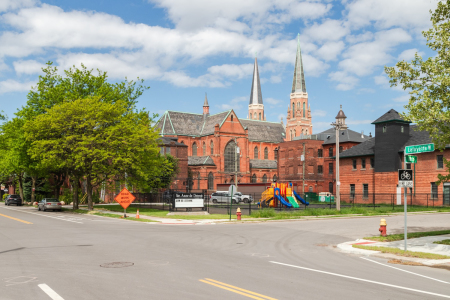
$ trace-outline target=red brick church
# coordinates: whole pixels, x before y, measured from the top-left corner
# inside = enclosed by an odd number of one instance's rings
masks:
[[[156,125],[160,130],[160,135],[164,137],[176,137],[178,142],[188,146],[188,154],[189,178],[185,183],[190,189],[199,190],[203,189],[216,190],[217,184],[232,183],[260,183],[271,182],[277,179],[277,159],[279,144],[286,139],[291,140],[296,136],[312,134],[311,112],[306,91],[300,46],[298,42],[292,89],[286,127],[282,122],[268,122],[265,115],[259,75],[257,59],[255,58],[254,67],[248,112],[248,118],[239,118],[233,110],[225,111],[210,116],[208,100],[205,94],[202,114],[172,111],[166,111],[158,121]]]

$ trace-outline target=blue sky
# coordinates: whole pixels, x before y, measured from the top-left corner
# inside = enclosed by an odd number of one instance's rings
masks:
[[[292,83],[297,34],[300,34],[307,89],[313,117],[313,133],[329,128],[342,103],[350,129],[373,133],[373,127],[370,123],[391,108],[402,111],[409,94],[399,88],[391,88],[383,71],[385,65],[394,65],[399,59],[411,60],[416,52],[426,57],[433,54],[426,46],[421,31],[431,27],[429,10],[436,7],[437,0],[245,0],[121,0],[74,1],[0,0],[0,108],[10,117],[25,103],[27,93],[37,81],[42,65],[51,60],[62,70],[83,63],[88,67],[108,72],[111,81],[141,77],[150,87],[139,100],[139,106],[160,114],[167,110],[201,113],[205,92],[208,93],[211,114],[233,108],[241,119],[247,117],[254,57],[257,52],[267,121],[279,122],[282,116],[285,120]]]

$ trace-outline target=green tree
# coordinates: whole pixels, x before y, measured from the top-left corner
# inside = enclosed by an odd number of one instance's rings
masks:
[[[385,67],[385,71],[390,78],[391,86],[401,86],[404,90],[408,90],[410,94],[409,103],[404,107],[408,110],[404,115],[405,118],[417,124],[420,130],[425,130],[429,132],[431,137],[437,148],[443,150],[450,141],[450,92],[450,1],[439,1],[435,11],[431,13],[432,28],[422,33],[427,40],[428,47],[436,53],[425,60],[416,53],[414,58],[411,62],[401,61],[396,64],[395,67]],[[450,174],[439,176],[440,181],[450,179]],[[449,171],[450,163],[446,161],[447,168]]]
[[[159,173],[162,161],[159,154],[158,141],[158,133],[152,126],[153,122],[145,111],[131,111],[128,104],[120,99],[113,103],[104,101],[97,95],[52,106],[45,114],[38,115],[34,120],[27,122],[24,127],[25,134],[27,141],[31,144],[30,153],[33,158],[38,160],[43,168],[55,167],[62,170],[66,170],[70,177],[77,178],[86,177],[89,210],[93,209],[92,197],[94,188],[103,183],[126,174],[139,179],[135,181],[138,189],[142,183],[150,180],[152,176]]]

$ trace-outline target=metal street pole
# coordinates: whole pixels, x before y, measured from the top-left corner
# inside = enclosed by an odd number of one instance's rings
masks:
[[[407,251],[407,187],[404,187],[404,251]],[[406,151],[405,149],[404,156],[404,169],[406,169]]]
[[[340,126],[338,123],[336,126],[336,208],[339,212],[340,210],[340,191],[339,172],[339,132]]]

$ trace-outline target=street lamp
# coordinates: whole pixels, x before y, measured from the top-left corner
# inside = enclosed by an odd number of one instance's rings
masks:
[[[346,118],[342,111],[342,105],[340,106],[341,110],[336,118],[336,122],[332,123],[331,125],[335,128],[336,132],[336,208],[339,212],[340,210],[340,191],[339,170],[339,142],[340,130],[345,130],[349,127],[345,124],[345,118]],[[341,112],[342,112],[342,116],[340,117]]]

